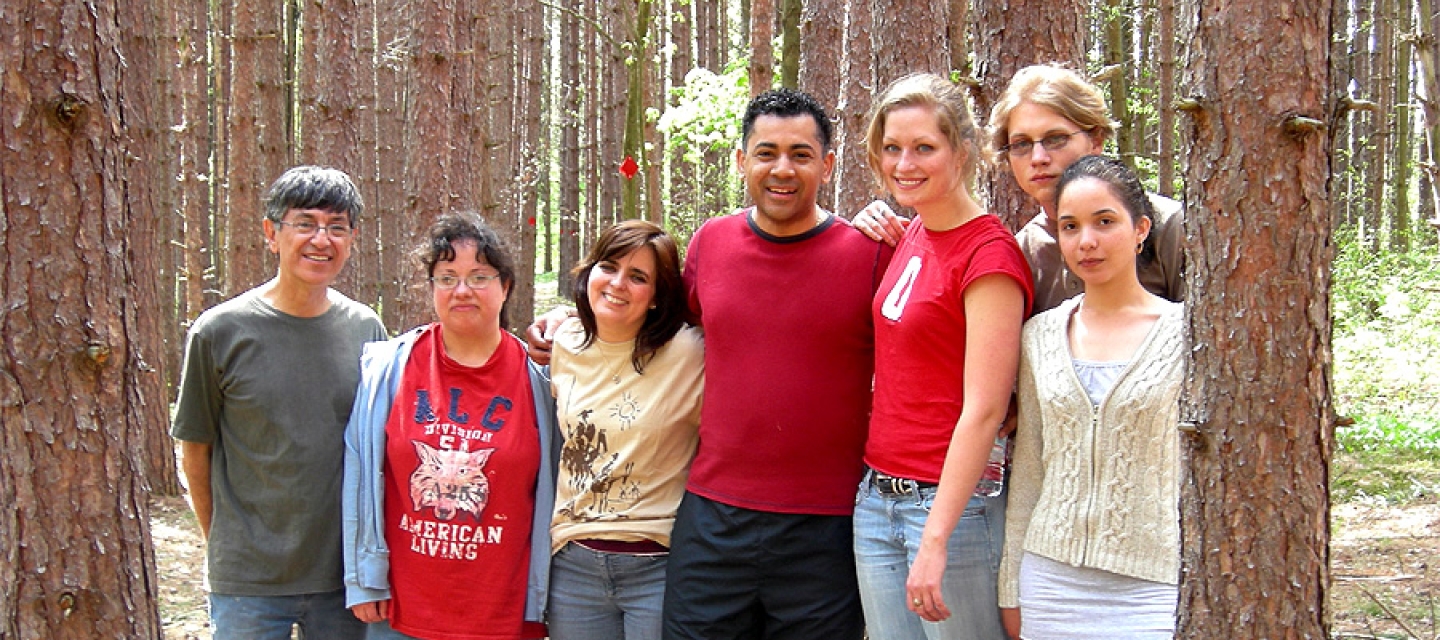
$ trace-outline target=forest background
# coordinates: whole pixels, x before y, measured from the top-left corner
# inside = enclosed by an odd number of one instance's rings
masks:
[[[876,91],[903,72],[946,72],[969,89],[980,121],[1015,69],[1056,60],[1086,71],[1107,91],[1120,132],[1108,150],[1132,163],[1153,188],[1187,202],[1193,290],[1246,293],[1196,297],[1190,313],[1197,349],[1192,386],[1241,407],[1250,395],[1286,406],[1274,423],[1298,446],[1248,454],[1247,434],[1216,432],[1202,456],[1268,471],[1263,490],[1226,494],[1186,523],[1225,522],[1251,530],[1186,559],[1189,568],[1211,561],[1227,588],[1187,597],[1186,614],[1273,624],[1304,636],[1353,610],[1367,616],[1358,632],[1434,636],[1433,520],[1377,554],[1352,602],[1329,603],[1328,488],[1341,506],[1431,505],[1436,486],[1440,269],[1436,267],[1437,16],[1428,0],[1330,0],[1298,3],[1227,0],[719,0],[276,0],[95,3],[0,0],[0,201],[4,205],[0,265],[0,416],[5,417],[0,500],[17,508],[0,519],[0,570],[19,579],[0,585],[0,637],[155,637],[154,597],[168,584],[156,576],[148,497],[180,494],[165,415],[185,328],[203,310],[272,276],[275,266],[258,233],[263,189],[289,165],[311,163],[341,167],[357,179],[367,204],[357,248],[337,288],[377,308],[393,331],[431,316],[408,252],[434,215],[461,207],[480,211],[515,246],[521,272],[511,299],[517,328],[537,301],[532,282],[568,291],[568,273],[597,229],[628,216],[655,219],[684,240],[704,219],[745,204],[731,165],[743,103],[763,86],[798,86],[833,108],[839,161],[821,203],[847,217],[876,195],[863,159],[864,113]],[[1036,210],[1005,172],[989,171],[980,180],[981,197],[1013,228]],[[1269,211],[1215,202],[1213,194],[1294,184],[1302,198]],[[1210,374],[1211,353],[1247,364],[1256,345],[1281,354],[1239,377]],[[1298,595],[1259,602],[1263,584],[1239,575],[1247,572],[1273,575]],[[1232,274],[1254,264],[1275,270],[1248,274],[1249,289]],[[1332,427],[1341,428],[1331,476]],[[1223,566],[1233,550],[1250,567]],[[1307,319],[1292,325],[1281,309],[1294,309]],[[1259,242],[1276,228],[1287,242]],[[1281,552],[1255,541],[1281,537]],[[1238,627],[1209,625],[1217,638]]]

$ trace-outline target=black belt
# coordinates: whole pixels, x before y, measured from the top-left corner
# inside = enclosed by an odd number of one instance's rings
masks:
[[[919,490],[935,488],[937,484],[895,477],[872,470],[870,484],[882,494],[904,496],[917,494]]]

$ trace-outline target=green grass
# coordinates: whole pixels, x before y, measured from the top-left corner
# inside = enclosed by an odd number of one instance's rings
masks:
[[[1333,275],[1335,405],[1338,414],[1352,418],[1356,423],[1336,429],[1337,448],[1332,477],[1332,497],[1336,503],[1354,500],[1374,501],[1393,505],[1440,496],[1440,319],[1440,253],[1432,245],[1407,254],[1373,252],[1341,235]]]

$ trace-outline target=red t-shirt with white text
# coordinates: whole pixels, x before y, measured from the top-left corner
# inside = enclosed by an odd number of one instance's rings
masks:
[[[424,330],[412,347],[386,428],[385,497],[385,535],[390,550],[391,626],[401,633],[431,640],[514,640],[522,637],[536,477],[539,466],[538,430],[523,347],[515,340],[503,340],[488,362],[479,367],[464,366],[443,354],[438,323]]]

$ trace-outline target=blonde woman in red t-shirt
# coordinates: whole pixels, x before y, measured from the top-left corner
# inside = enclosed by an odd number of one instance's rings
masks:
[[[1005,505],[999,482],[1004,450],[986,478],[1017,371],[1020,331],[1031,297],[1031,273],[1012,235],[974,198],[970,187],[981,159],[977,130],[961,89],[940,76],[919,73],[893,82],[873,105],[867,143],[869,163],[881,186],[900,204],[914,209],[918,216],[899,243],[873,303],[876,344],[875,394],[864,460],[869,469],[860,487],[854,519],[856,562],[866,622],[871,636],[888,640],[1001,640],[1003,636],[995,586]]]

